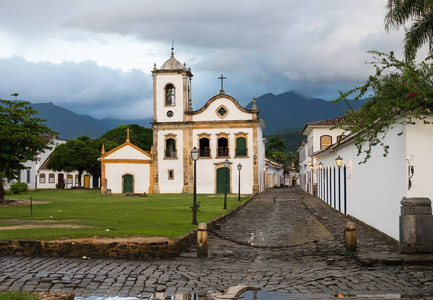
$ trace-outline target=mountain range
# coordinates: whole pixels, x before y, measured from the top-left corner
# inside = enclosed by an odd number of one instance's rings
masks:
[[[329,119],[343,115],[347,107],[344,102],[334,103],[318,98],[307,98],[293,91],[290,91],[277,95],[269,93],[261,96],[256,99],[256,106],[260,110],[259,117],[264,120],[266,127],[264,134],[270,135],[276,133],[280,133],[298,127],[302,128],[305,124],[310,122]],[[126,120],[114,119],[97,119],[87,115],[79,115],[71,111],[55,105],[51,103],[42,103],[32,104],[33,108],[38,111],[37,117],[47,120],[44,123],[53,130],[59,133],[59,136],[66,139],[73,139],[84,135],[93,138],[99,137],[108,131],[122,124],[137,124],[149,128],[152,119]],[[365,103],[365,99],[351,103],[353,109],[357,109]],[[254,102],[250,102],[245,108],[251,109]]]

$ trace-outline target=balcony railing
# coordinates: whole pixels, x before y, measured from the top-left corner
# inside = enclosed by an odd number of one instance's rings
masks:
[[[210,151],[209,147],[205,147],[201,149],[200,150],[200,157],[210,157]]]
[[[165,158],[177,158],[177,152],[175,151],[166,151],[165,154]]]
[[[229,149],[226,147],[219,147],[218,150],[218,157],[228,157],[229,155]]]

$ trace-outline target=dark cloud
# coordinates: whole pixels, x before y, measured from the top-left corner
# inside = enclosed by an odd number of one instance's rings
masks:
[[[95,117],[108,117],[127,118],[150,117],[152,112],[145,107],[152,104],[152,78],[140,70],[133,70],[126,72],[99,66],[95,62],[89,61],[79,63],[69,62],[54,64],[47,62],[30,63],[17,55],[13,57],[0,59],[0,98],[9,99],[11,93],[19,92],[21,99],[36,103],[52,102],[75,112],[83,114],[87,113]]]

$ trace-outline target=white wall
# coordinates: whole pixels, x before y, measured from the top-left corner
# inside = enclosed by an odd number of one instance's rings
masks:
[[[407,125],[407,158],[409,161],[406,165],[408,168],[409,164],[414,167],[414,173],[412,179],[412,186],[408,193],[408,197],[429,197],[433,202],[433,180],[432,176],[433,168],[433,157],[431,154],[433,147],[433,124],[423,124],[423,121],[417,120],[417,125]],[[431,116],[427,120],[433,123],[433,117]]]
[[[197,193],[216,193],[216,169],[222,166],[216,166],[217,163],[222,163],[227,159],[232,163],[231,166],[230,176],[231,182],[231,193],[238,193],[238,188],[239,172],[236,166],[240,163],[242,164],[241,177],[241,194],[251,194],[253,186],[253,130],[250,128],[219,128],[215,129],[200,129],[193,130],[193,147],[199,148],[198,141],[198,135],[202,133],[206,133],[210,134],[210,138],[211,158],[199,158],[197,161]],[[247,133],[247,141],[248,157],[235,157],[235,134],[240,132]],[[217,157],[217,134],[222,132],[228,133],[229,145],[229,157]]]
[[[364,164],[358,163],[363,160],[363,156],[357,156],[357,150],[353,142],[342,146],[329,156],[322,155],[317,157],[317,161],[323,163],[324,168],[336,166],[335,158],[339,155],[343,158],[347,173],[347,213],[387,234],[395,239],[399,240],[399,226],[400,204],[401,199],[407,195],[407,184],[406,139],[405,135],[397,137],[397,133],[405,129],[401,126],[395,128],[390,130],[383,142],[390,146],[390,152],[387,157],[384,157],[382,148],[377,146],[372,149],[372,157]],[[341,189],[343,189],[343,167],[341,170]],[[344,206],[342,202],[341,210],[344,211]],[[343,190],[341,190],[342,200],[343,203]],[[338,190],[338,176],[336,176],[337,184]]]
[[[112,193],[123,193],[122,186],[122,175],[129,174],[133,175],[134,185],[134,193],[149,193],[150,181],[150,164],[120,163],[107,163],[105,167],[106,169],[107,188],[111,190]]]
[[[189,151],[183,148],[187,146],[183,142],[183,130],[168,130],[170,131],[158,130],[158,141],[157,145],[158,157],[158,178],[160,193],[182,193],[184,182],[183,175],[184,177],[183,151]],[[165,135],[172,134],[176,135],[176,141],[177,159],[171,158],[164,158],[165,154]],[[168,174],[168,170],[174,170],[174,179],[169,179]]]

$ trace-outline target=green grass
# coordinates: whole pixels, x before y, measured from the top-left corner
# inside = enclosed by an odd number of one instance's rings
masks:
[[[30,215],[30,206],[0,206],[0,228],[15,225],[22,225],[43,226],[59,224],[66,224],[88,226],[81,228],[46,228],[12,229],[0,230],[0,240],[22,239],[27,240],[43,240],[66,239],[93,237],[102,237],[163,236],[175,238],[195,229],[196,225],[191,225],[192,217],[192,194],[155,194],[139,198],[127,198],[123,195],[102,196],[99,190],[38,190],[27,194],[7,196],[6,199],[28,199],[32,196],[33,201],[42,201],[51,203],[32,206],[33,216]],[[223,209],[224,195],[203,195],[199,194],[196,201],[201,201],[200,211],[197,212],[197,222],[207,222],[216,217],[224,214],[228,211]],[[238,205],[237,197],[227,197],[227,204],[229,211]],[[244,201],[249,198],[243,196],[240,200]]]
[[[0,300],[35,300],[39,299],[38,295],[36,294],[27,293],[21,292],[14,292],[9,291],[5,292],[0,292]]]

